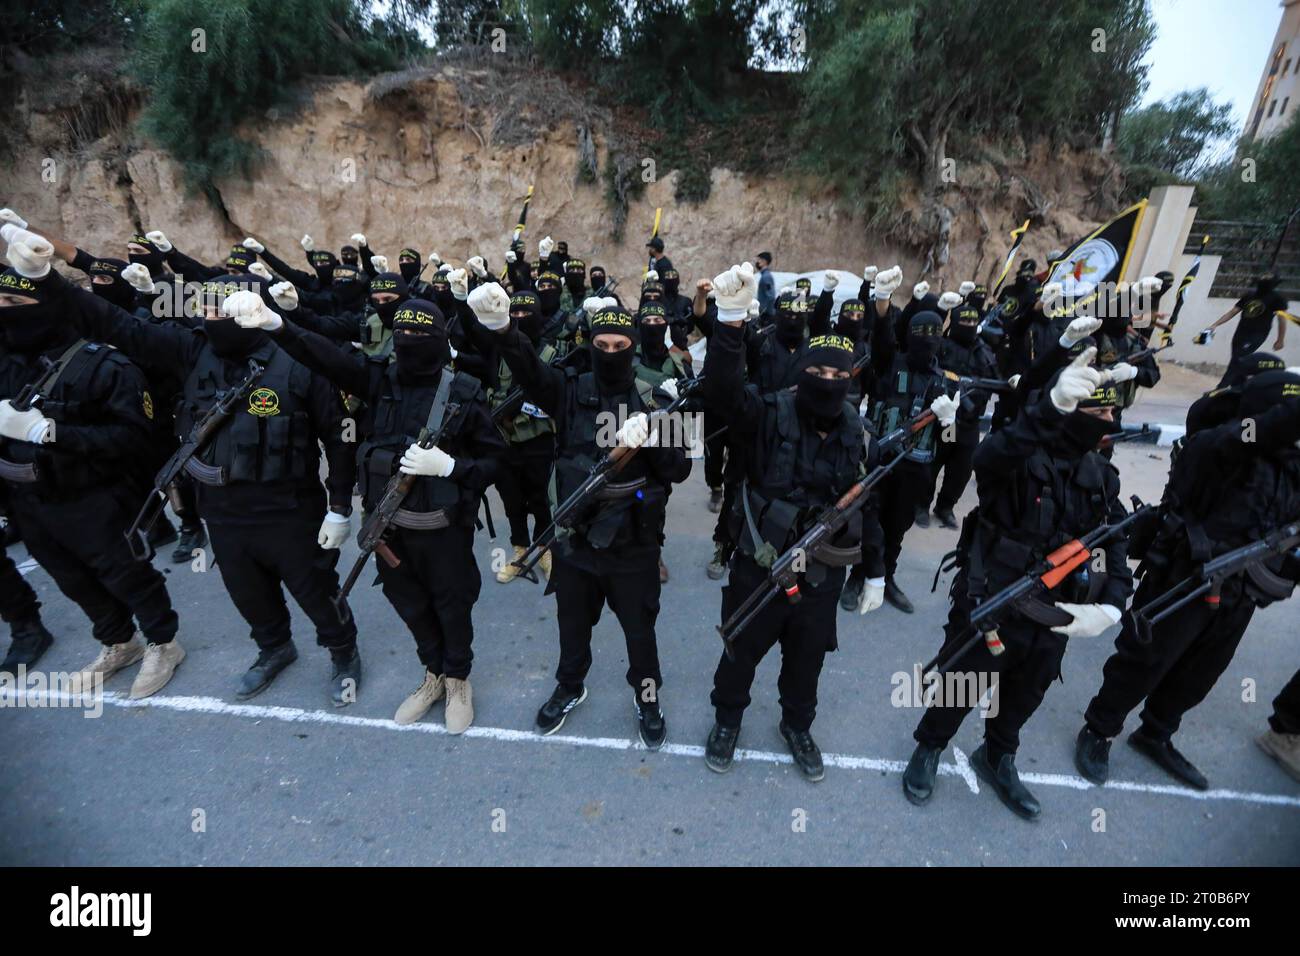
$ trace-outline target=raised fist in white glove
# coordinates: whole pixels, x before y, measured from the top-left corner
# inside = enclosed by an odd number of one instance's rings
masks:
[[[1163,284],[1161,280],[1155,276],[1147,276],[1140,279],[1137,285],[1137,290],[1140,295],[1147,296],[1151,295],[1160,290]]]
[[[435,268],[442,265],[443,261],[436,252],[431,252],[428,257],[428,260]]]
[[[450,476],[455,464],[455,459],[436,446],[423,448],[417,443],[413,443],[403,454],[399,463],[399,470],[403,473],[413,475],[444,478]]]
[[[487,277],[487,272],[485,262],[482,256],[477,255],[472,257],[467,261],[467,265],[470,271],[477,277],[481,279]]]
[[[1056,602],[1055,606],[1073,615],[1073,620],[1068,624],[1051,628],[1052,631],[1070,637],[1091,637],[1099,635],[1120,620],[1121,612],[1116,606],[1105,604],[1076,604],[1061,602]]]
[[[1103,372],[1103,381],[1115,383],[1124,383],[1136,378],[1138,371],[1137,367],[1125,362],[1120,362],[1109,369]]]
[[[350,530],[350,518],[331,511],[327,512],[318,532],[318,546],[325,550],[332,550],[339,549],[349,536]]]
[[[296,310],[299,303],[298,291],[292,283],[285,281],[274,283],[269,289],[270,294],[278,307],[287,312]]]
[[[920,301],[929,291],[930,287],[928,281],[922,280],[915,284],[913,288],[913,298]]]
[[[314,251],[314,242],[312,238],[309,234],[304,234],[300,240],[300,244],[304,251],[309,252]]]
[[[242,243],[244,247],[255,253],[262,254],[265,250],[264,245],[251,236],[245,238]]]
[[[974,291],[977,284],[969,279],[960,283],[958,290],[958,294],[964,298]]]
[[[657,386],[658,390],[669,396],[672,401],[676,401],[679,396],[679,392],[676,380],[668,378]]]
[[[460,268],[449,271],[447,277],[453,297],[463,302],[469,294],[468,285],[468,274],[464,268]]]
[[[839,281],[838,276],[835,272],[828,270],[825,274],[823,280],[823,289],[826,291],[833,291],[837,286]]]
[[[1090,366],[1096,355],[1096,347],[1089,347],[1073,360],[1059,375],[1049,394],[1050,401],[1059,411],[1068,414],[1076,410],[1079,402],[1090,397],[1101,383],[1103,374]]]
[[[505,254],[505,258],[506,262],[512,264],[517,261],[517,257],[516,253],[512,250],[508,250]]]
[[[275,312],[266,306],[259,293],[249,290],[240,290],[226,297],[222,304],[222,313],[232,319],[241,327],[275,331],[281,326],[282,320]]]
[[[548,259],[554,249],[555,243],[549,235],[539,241],[538,250],[539,248],[539,257],[544,260]]]
[[[950,291],[946,291],[939,296],[938,307],[941,311],[946,312],[958,306],[962,303],[963,298],[960,294]]]
[[[734,266],[712,279],[719,320],[726,322],[742,321],[746,318],[749,305],[756,297],[757,281],[751,261]]]
[[[750,304],[746,312],[745,321],[750,322],[756,320],[760,314],[760,307],[758,301],[754,300]]]
[[[126,266],[121,272],[121,277],[138,292],[144,294],[151,294],[156,290],[147,267],[139,263],[133,263]]]
[[[879,609],[883,603],[885,584],[885,578],[866,578],[857,606],[857,611],[860,615]]]
[[[934,413],[940,425],[946,428],[955,423],[958,409],[960,404],[960,393],[954,396],[942,395],[933,400],[929,408]]]
[[[366,236],[361,233],[356,233],[351,235],[350,239],[352,243],[358,246],[358,248],[365,247],[368,245]]]
[[[1013,390],[1017,389],[1021,379],[1021,373],[1016,373],[1009,377],[1008,384],[1011,388]]]
[[[900,267],[897,265],[876,275],[873,293],[875,298],[881,300],[886,300],[901,286],[903,275]]]
[[[876,279],[879,269],[874,265],[869,265],[863,269],[863,277],[865,281],[869,283]]]
[[[642,281],[643,285],[646,283],[659,280],[659,273],[653,269],[649,269],[643,274]]]
[[[273,275],[264,263],[258,261],[250,264],[248,269],[249,273],[257,276],[269,282],[274,280]]]
[[[22,276],[32,279],[39,279],[48,275],[54,251],[52,244],[44,237],[11,223],[6,223],[0,230],[0,235],[8,244],[7,257],[11,266]]]
[[[490,282],[476,287],[468,296],[468,304],[484,327],[492,331],[502,331],[509,325],[509,315],[510,297],[498,283]]]
[[[649,435],[649,421],[646,413],[637,413],[626,420],[616,433],[615,438],[618,445],[631,448],[640,448],[645,442]]]
[[[583,311],[590,316],[595,314],[606,308],[618,306],[618,301],[612,297],[600,297],[592,296],[586,298],[583,302],[582,307]]]
[[[19,411],[14,408],[9,399],[0,400],[0,435],[14,440],[41,443],[46,439],[53,425],[52,421],[44,417],[38,409],[32,408],[25,411]]]
[[[1099,330],[1103,324],[1101,319],[1091,318],[1078,318],[1071,321],[1060,337],[1059,344],[1066,349],[1070,348],[1075,344]]]
[[[172,251],[173,246],[162,231],[155,230],[146,233],[145,238],[149,240],[160,252],[165,253]]]
[[[372,255],[372,265],[376,273],[388,272],[388,260],[386,256],[380,255]]]
[[[0,222],[8,224],[13,224],[24,230],[28,228],[28,223],[20,217],[12,209],[4,208],[0,210]]]

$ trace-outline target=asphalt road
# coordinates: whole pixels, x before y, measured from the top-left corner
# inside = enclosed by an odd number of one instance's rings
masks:
[[[637,745],[622,635],[607,613],[597,629],[589,697],[554,739],[531,733],[535,711],[552,689],[557,647],[553,602],[527,581],[500,586],[486,573],[494,544],[481,534],[477,547],[486,582],[476,611],[475,728],[459,739],[444,734],[440,704],[415,728],[399,728],[388,719],[421,676],[412,640],[377,588],[359,587],[354,599],[366,672],[357,705],[334,711],[326,697],[328,658],[295,608],[299,660],[264,695],[237,707],[232,687],[256,653],[215,572],[165,565],[188,657],[167,689],[143,706],[126,706],[133,669],[110,680],[102,716],[87,720],[78,709],[0,707],[0,863],[79,864],[976,864],[1025,865],[1300,864],[1300,787],[1255,746],[1275,695],[1300,662],[1293,601],[1259,613],[1236,658],[1207,700],[1187,717],[1177,743],[1211,778],[1212,793],[1192,795],[1120,741],[1113,749],[1111,786],[1092,788],[1074,774],[1072,742],[1111,645],[1111,636],[1072,643],[1063,676],[1024,731],[1019,767],[1045,807],[1035,824],[1017,819],[961,765],[980,740],[979,715],[970,716],[946,755],[935,799],[921,810],[904,801],[899,782],[919,710],[891,705],[891,676],[929,658],[938,647],[945,589],[929,594],[930,576],[956,532],[913,529],[907,540],[899,579],[918,607],[911,617],[886,607],[864,619],[840,612],[840,651],[827,659],[814,733],[830,765],[824,782],[810,785],[789,764],[779,735],[775,655],[761,666],[740,742],[746,751],[727,777],[708,772],[699,754],[713,717],[707,699],[717,658],[718,584],[705,577],[712,520],[700,467],[672,497],[666,557],[673,574],[663,593],[659,632],[670,746],[649,754]],[[57,640],[41,668],[73,670],[95,654],[87,623],[39,568],[30,572]],[[1167,449],[1127,445],[1118,452],[1127,492],[1156,499],[1167,469]],[[1248,681],[1256,683],[1255,700],[1242,700]]]

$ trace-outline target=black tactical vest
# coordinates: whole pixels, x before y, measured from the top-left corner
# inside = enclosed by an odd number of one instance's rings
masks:
[[[878,435],[886,435],[909,420],[924,412],[942,391],[939,378],[931,372],[917,373],[908,365],[905,358],[898,356],[881,384],[882,393],[871,407],[871,418]],[[925,427],[905,455],[908,460],[922,464],[934,461],[936,445],[937,422]]]
[[[807,351],[807,339],[803,340],[792,352],[775,340],[775,331],[766,334],[758,349],[756,366],[752,381],[763,395],[795,385],[799,372]]]

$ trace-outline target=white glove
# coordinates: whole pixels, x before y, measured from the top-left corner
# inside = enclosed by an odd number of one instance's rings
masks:
[[[380,255],[373,255],[371,261],[374,269],[376,273],[388,272],[388,260],[386,256]]]
[[[151,294],[156,290],[147,267],[139,263],[133,263],[126,266],[121,272],[121,277],[138,292],[144,294]]]
[[[756,298],[757,281],[751,261],[734,266],[713,278],[713,285],[719,320],[726,322],[740,321],[745,319],[751,302]]]
[[[240,290],[226,297],[222,304],[222,313],[231,318],[241,327],[276,331],[282,324],[282,319],[272,310],[267,307],[258,292],[247,290]]]
[[[479,278],[486,278],[487,274],[485,262],[482,256],[477,255],[470,258],[467,262],[468,268]]]
[[[885,578],[868,578],[864,583],[857,607],[857,611],[860,615],[879,609],[883,603],[885,584]]]
[[[656,387],[675,401],[679,398],[679,393],[676,380],[670,378],[665,380]]]
[[[1115,383],[1124,383],[1136,378],[1138,371],[1137,367],[1125,362],[1120,362],[1107,371],[1103,372],[1103,380]]]
[[[1139,294],[1146,295],[1150,295],[1156,292],[1161,288],[1163,284],[1160,279],[1154,276],[1147,276],[1140,279],[1137,284]]]
[[[250,264],[248,269],[249,273],[257,276],[269,281],[275,281],[273,275],[264,263],[258,261]]]
[[[959,400],[960,392],[955,396],[942,395],[933,400],[929,409],[934,412],[941,426],[947,427],[955,423],[958,409],[960,404]]]
[[[276,304],[285,311],[290,312],[297,309],[299,302],[298,290],[291,282],[283,281],[270,286],[269,291]]]
[[[4,208],[0,210],[0,221],[9,224],[13,224],[24,230],[28,228],[28,223],[20,217],[12,209]]]
[[[922,280],[914,285],[913,290],[913,298],[920,301],[929,291],[930,287],[928,282]]]
[[[972,280],[967,280],[960,283],[958,290],[958,292],[963,298],[971,294],[975,289],[976,285]]]
[[[44,417],[38,409],[32,408],[25,411],[16,411],[8,398],[0,401],[0,435],[15,440],[39,443],[44,441],[53,425],[52,421]]]
[[[52,244],[42,236],[24,229],[15,224],[9,223],[0,228],[0,235],[8,244],[7,257],[11,266],[22,276],[32,279],[43,279],[50,271],[50,263],[54,252]]]
[[[879,271],[877,266],[869,265],[863,269],[863,279],[869,283],[875,280]]]
[[[505,258],[506,262],[512,264],[517,261],[517,257],[516,253],[512,250],[508,250],[505,254]]]
[[[612,297],[597,297],[593,296],[587,298],[583,301],[582,308],[585,313],[589,315],[594,315],[604,309],[618,306],[618,301]]]
[[[464,301],[468,295],[468,274],[464,268],[451,270],[447,275],[448,280],[453,297],[460,301]]]
[[[453,271],[451,265],[445,262],[441,262],[435,271],[434,275],[446,275]]]
[[[1067,414],[1076,410],[1079,402],[1091,396],[1101,383],[1102,374],[1089,366],[1094,359],[1097,351],[1095,347],[1089,347],[1073,360],[1059,375],[1049,394],[1051,403],[1060,411]]]
[[[164,253],[172,251],[173,246],[162,231],[155,230],[146,233],[145,238],[149,240],[160,252]]]
[[[1056,601],[1056,607],[1071,614],[1074,618],[1069,624],[1051,628],[1052,631],[1070,637],[1091,637],[1099,635],[1121,619],[1120,609],[1108,604],[1075,604]]]
[[[1078,342],[1091,335],[1102,327],[1102,319],[1088,318],[1078,318],[1071,321],[1059,339],[1059,344],[1063,347],[1068,349]]]
[[[436,446],[423,448],[414,442],[403,454],[399,463],[399,470],[404,474],[445,478],[451,474],[456,460]]]
[[[540,258],[546,261],[554,249],[555,243],[549,235],[539,241],[538,249]]]
[[[351,235],[350,239],[352,243],[358,246],[358,248],[367,246],[368,245],[366,236],[361,233],[356,233]]]
[[[823,281],[823,290],[828,291],[832,291],[837,287],[839,280],[837,274],[831,271],[827,271],[824,276]]]
[[[900,266],[895,266],[889,269],[877,274],[874,287],[874,297],[879,300],[888,299],[902,284],[902,272]]]
[[[758,318],[760,313],[759,301],[755,300],[749,304],[746,314],[745,321],[748,322],[752,321]]]
[[[304,234],[300,240],[300,244],[306,252],[310,252],[314,250],[314,242],[312,238],[309,234]]]
[[[484,327],[492,331],[501,331],[509,325],[510,297],[498,283],[492,282],[477,286],[468,296],[468,304]]]
[[[260,254],[265,251],[264,245],[252,237],[246,237],[242,244],[248,249],[253,252]]]
[[[644,274],[642,278],[642,283],[644,284],[651,281],[659,281],[659,273],[653,269],[648,269]]]
[[[617,445],[633,448],[639,448],[644,444],[649,435],[649,422],[646,413],[637,413],[626,420],[616,433],[615,437]]]
[[[428,257],[428,262],[434,266],[435,268],[442,265],[443,261],[436,252],[431,252]]]
[[[318,532],[318,546],[325,550],[332,550],[339,549],[349,536],[350,530],[350,518],[331,511],[327,512]]]
[[[956,307],[962,303],[963,299],[962,295],[951,291],[946,291],[940,296],[938,302],[938,308],[942,311],[946,312]]]
[[[1008,380],[1009,387],[1014,390],[1018,387],[1021,377],[1021,373],[1015,373]]]

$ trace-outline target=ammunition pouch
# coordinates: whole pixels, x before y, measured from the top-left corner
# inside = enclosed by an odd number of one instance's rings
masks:
[[[35,483],[40,479],[35,463],[16,463],[0,458],[0,479],[16,483],[25,484]]]

